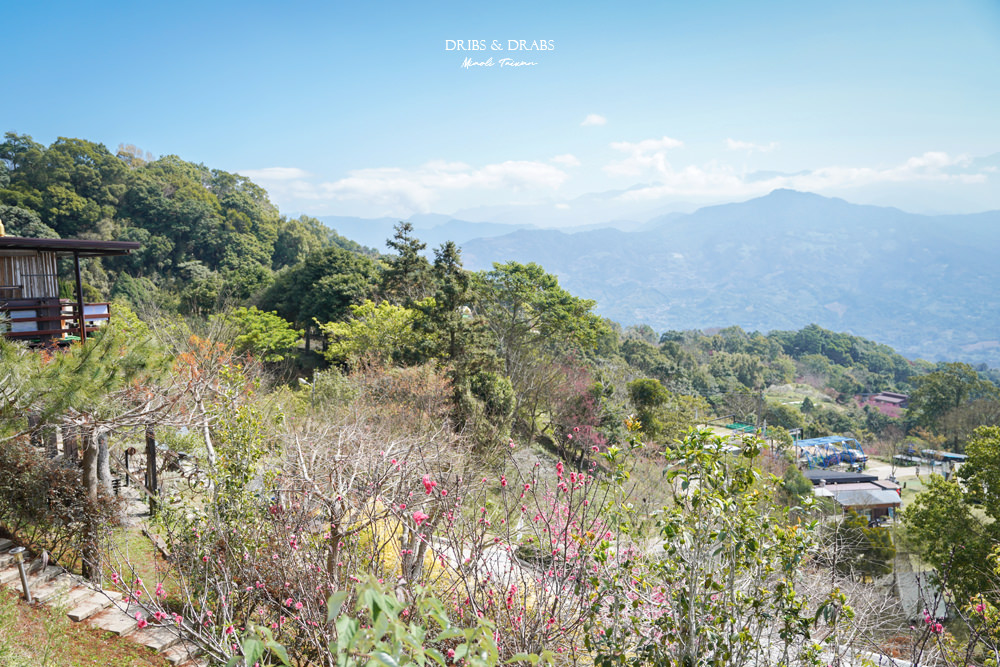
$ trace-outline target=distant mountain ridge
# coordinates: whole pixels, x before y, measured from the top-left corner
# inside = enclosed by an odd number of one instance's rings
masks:
[[[460,244],[473,239],[500,236],[525,228],[534,228],[534,225],[522,225],[488,222],[472,222],[435,214],[411,216],[405,220],[413,224],[416,234],[430,249],[446,241],[450,240]],[[342,235],[364,245],[382,252],[386,251],[386,240],[394,235],[394,227],[401,219],[389,218],[370,219],[342,216],[318,216],[319,220]]]
[[[475,223],[424,215],[434,226],[415,224],[417,236],[432,246],[449,239],[462,245],[465,265],[471,270],[489,269],[494,261],[538,262],[575,295],[597,300],[597,312],[623,324],[647,323],[659,331],[737,325],[749,330],[797,329],[814,322],[830,330],[846,331],[890,345],[906,356],[930,359],[955,359],[1000,366],[1000,211],[962,215],[924,216],[885,207],[858,205],[839,199],[789,190],[777,190],[768,195],[743,202],[703,207],[691,213],[667,213],[627,230],[600,228],[573,232],[485,222]],[[322,219],[342,234],[371,247],[383,248],[396,220]]]
[[[639,231],[598,230],[568,234],[552,230],[521,230],[505,236],[463,243],[463,256],[468,269],[489,268],[494,261],[535,261],[557,276],[570,292],[597,300],[599,312],[625,325],[646,322],[659,331],[734,325],[757,330],[796,329],[813,322],[830,329],[849,332],[891,345],[908,357],[960,359],[1000,366],[1000,211],[967,215],[921,216],[890,208],[854,205],[843,200],[788,190],[777,190],[766,196],[745,202],[706,207],[689,214],[670,214],[651,221]]]

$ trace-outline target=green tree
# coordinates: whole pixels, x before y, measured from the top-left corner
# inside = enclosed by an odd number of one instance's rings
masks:
[[[809,498],[813,495],[814,490],[814,486],[810,480],[804,476],[795,464],[787,466],[782,476],[782,487],[792,503],[797,505],[801,500]]]
[[[956,443],[955,450],[961,452],[964,444],[968,441],[974,431],[981,426],[993,426],[1000,425],[1000,400],[987,398],[980,398],[948,411],[938,420],[938,430],[945,438],[947,442]]]
[[[261,294],[259,306],[264,310],[275,310],[278,315],[305,329],[308,343],[311,328],[315,326],[315,321],[324,322],[340,321],[350,315],[350,306],[358,304],[373,294],[377,280],[377,267],[370,258],[347,251],[335,245],[310,254],[304,261],[277,274],[273,283]]]
[[[118,204],[126,189],[127,167],[103,145],[79,139],[70,139],[61,137],[44,152],[44,161],[47,185],[43,190],[43,213],[46,223],[64,237],[94,230],[102,218],[113,218]]]
[[[449,241],[434,250],[435,259],[432,271],[434,282],[433,300],[429,301],[433,308],[427,312],[429,325],[439,333],[448,359],[455,360],[461,356],[469,341],[472,313],[469,307],[471,278],[462,265],[460,249],[454,242]]]
[[[766,402],[764,412],[764,418],[769,426],[774,425],[780,426],[786,429],[791,429],[802,428],[804,425],[804,420],[801,413],[792,406],[774,402]]]
[[[660,349],[644,340],[636,338],[628,338],[621,343],[621,353],[629,364],[647,376],[658,380],[666,386],[674,389],[684,385],[683,375],[677,363]]]
[[[6,183],[0,191],[0,202],[9,205],[30,210],[39,213],[42,208],[42,194],[40,188],[44,178],[44,146],[34,141],[30,136],[7,132],[4,136],[4,142],[0,144],[0,160],[5,166]]]
[[[601,319],[591,312],[595,302],[577,298],[558,285],[558,280],[533,262],[526,265],[511,262],[504,264],[495,264],[492,271],[474,275],[475,310],[492,336],[497,354],[515,390],[516,402],[515,412],[533,435],[541,396],[562,377],[559,369],[562,359],[575,354],[584,355],[593,349],[606,327]]]
[[[362,304],[351,306],[352,318],[342,322],[332,322],[321,325],[320,330],[330,339],[325,356],[330,360],[355,365],[363,361],[370,361],[382,364],[393,362],[418,361],[419,348],[425,342],[417,330],[416,324],[421,315],[420,310],[396,305],[383,301],[377,305],[369,299]]]
[[[975,369],[967,363],[941,363],[937,370],[913,379],[916,389],[911,393],[908,408],[908,415],[919,425],[937,430],[942,417],[950,411],[961,407],[974,399],[987,398],[996,398],[998,394],[997,387],[990,382],[981,378]],[[952,441],[951,446],[958,444]]]
[[[272,269],[277,270],[287,266],[293,266],[304,260],[310,253],[315,252],[330,244],[329,237],[329,231],[319,220],[303,215],[297,219],[283,220],[280,225],[274,247],[274,253],[272,259]]]
[[[904,510],[902,515],[908,543],[919,553],[921,558],[933,566],[941,579],[959,600],[969,600],[973,595],[994,591],[989,566],[989,557],[998,544],[996,524],[984,522],[977,517],[962,486],[954,479],[945,481],[940,475],[932,475],[925,488]]]
[[[967,460],[959,470],[958,476],[964,483],[968,501],[981,505],[984,512],[995,521],[1000,520],[1000,426],[984,426],[976,429],[969,440],[966,449]]]
[[[398,304],[409,306],[429,295],[432,289],[431,266],[421,252],[426,248],[426,244],[419,241],[413,234],[413,225],[408,222],[400,222],[394,227],[396,235],[385,244],[396,253],[387,259],[387,265],[382,278],[382,290],[388,300]]]
[[[869,527],[867,518],[854,512],[850,512],[837,522],[826,546],[826,557],[833,569],[842,575],[863,580],[891,573],[896,550],[889,529],[877,526]]]
[[[0,203],[0,218],[3,222],[7,235],[28,238],[59,238],[58,234],[50,227],[41,222],[40,217],[34,211],[16,206],[10,206]]]
[[[626,328],[621,336],[625,339],[631,339],[640,340],[648,343],[654,345],[658,342],[659,338],[650,325],[644,323],[639,325],[632,325]]]
[[[671,491],[671,504],[662,510],[658,525],[663,554],[640,568],[636,559],[623,564],[605,579],[593,582],[596,587],[591,631],[586,640],[596,665],[742,666],[748,664],[819,664],[819,657],[811,642],[814,624],[825,618],[835,629],[844,598],[833,592],[810,609],[805,598],[795,590],[796,576],[814,543],[808,526],[794,525],[786,510],[777,509],[772,500],[773,489],[752,465],[759,453],[759,441],[747,438],[740,456],[732,457],[723,450],[723,441],[706,431],[693,431],[667,455],[666,487]],[[614,463],[620,454],[612,451],[607,457]],[[632,518],[627,506],[622,507],[630,525]]]
[[[499,352],[508,374],[513,380],[522,354],[528,349],[546,348],[567,351],[592,347],[598,337],[601,326],[600,320],[590,312],[596,302],[575,297],[559,286],[557,278],[545,272],[540,265],[532,263],[525,265],[514,262],[494,265],[494,270],[476,275],[477,309],[496,339]]]
[[[643,378],[628,383],[627,388],[630,400],[637,410],[637,416],[640,422],[643,433],[652,439],[656,439],[661,431],[661,424],[657,416],[658,408],[665,404],[670,397],[670,393],[657,379]]]
[[[301,339],[303,331],[294,329],[290,323],[273,312],[264,312],[252,306],[238,308],[225,317],[233,328],[236,334],[233,344],[234,350],[238,354],[249,352],[266,362],[278,362],[283,360]]]

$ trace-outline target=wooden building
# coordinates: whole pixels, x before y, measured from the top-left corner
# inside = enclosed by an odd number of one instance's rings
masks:
[[[8,337],[20,339],[35,344],[57,344],[73,340],[85,341],[88,333],[94,331],[110,317],[109,303],[84,303],[80,267],[80,258],[121,255],[128,254],[140,247],[137,242],[66,239],[35,239],[0,236],[0,315],[4,315],[3,334]],[[63,257],[73,259],[72,273],[64,277],[74,279],[74,299],[60,299],[59,292],[58,260]]]
[[[877,394],[872,395],[869,400],[875,403],[879,403],[903,409],[908,406],[909,395],[900,393],[884,391]]]

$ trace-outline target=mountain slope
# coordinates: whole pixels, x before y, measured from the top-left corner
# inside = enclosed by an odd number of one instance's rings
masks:
[[[427,246],[429,250],[448,240],[460,243],[473,239],[506,235],[518,229],[532,226],[487,222],[471,222],[438,215],[419,215],[408,218],[413,225],[417,235]],[[339,233],[363,245],[384,252],[386,240],[392,238],[395,233],[394,226],[401,220],[394,218],[367,219],[343,216],[320,216],[319,220]]]
[[[891,208],[860,206],[807,193],[781,190],[747,202],[702,208],[688,215],[673,214],[653,221],[637,232],[602,230],[567,234],[549,230],[522,230],[502,237],[472,240],[462,245],[467,268],[487,268],[495,261],[536,261],[558,276],[572,293],[598,300],[598,312],[624,324],[645,322],[660,330],[736,325],[749,329],[796,329],[813,322],[834,330],[845,330],[889,344],[911,357],[964,359],[1000,365],[1000,268],[995,254],[1000,245],[1000,212],[952,216],[919,216]]]

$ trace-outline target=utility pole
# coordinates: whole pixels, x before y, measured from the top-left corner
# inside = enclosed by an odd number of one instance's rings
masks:
[[[763,387],[758,389],[758,408],[756,412],[756,417],[755,430],[759,433],[761,433],[761,427],[763,419]]]

